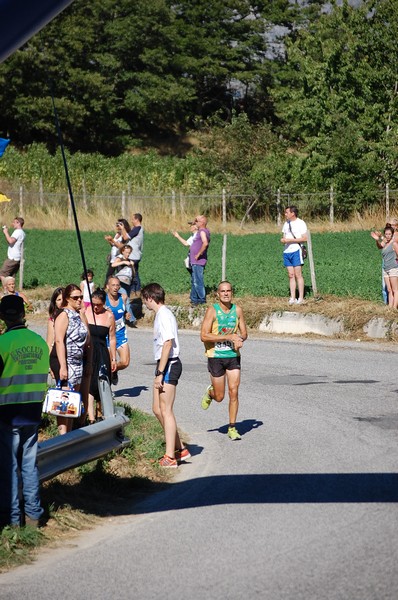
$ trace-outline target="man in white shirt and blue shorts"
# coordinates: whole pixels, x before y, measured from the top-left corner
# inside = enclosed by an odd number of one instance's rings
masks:
[[[296,206],[288,206],[285,211],[286,222],[284,223],[282,231],[283,236],[280,241],[284,246],[283,257],[284,265],[287,269],[289,280],[290,294],[289,305],[302,304],[304,300],[304,280],[302,272],[302,267],[304,263],[302,252],[301,244],[307,241],[307,228],[306,224],[303,220],[298,218],[298,210]],[[296,289],[298,288],[299,297],[296,300]]]

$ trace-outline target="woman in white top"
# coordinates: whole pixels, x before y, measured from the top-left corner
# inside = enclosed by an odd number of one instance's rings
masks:
[[[110,244],[111,248],[110,254],[108,256],[108,269],[107,269],[105,285],[106,285],[109,278],[113,275],[114,271],[112,264],[120,252],[121,245],[125,243],[123,238],[122,231],[130,231],[130,226],[129,222],[125,219],[121,218],[116,223],[116,232],[114,236],[108,235],[104,236],[105,240]]]

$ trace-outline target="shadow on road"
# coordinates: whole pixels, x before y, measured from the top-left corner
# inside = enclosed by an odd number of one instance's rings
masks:
[[[257,428],[263,425],[263,421],[259,421],[255,419],[248,419],[243,421],[235,423],[240,435],[244,435],[252,430]],[[209,429],[208,432],[218,432],[222,434],[227,434],[229,425],[228,424],[218,427],[220,428]]]
[[[398,473],[349,473],[331,474],[296,474],[230,475],[212,476],[167,485],[173,489],[155,496],[137,507],[136,514],[224,504],[242,504],[275,503],[279,504],[296,503],[353,503],[398,502]]]
[[[239,504],[294,504],[363,503],[398,503],[398,473],[333,473],[311,474],[236,474],[201,477],[173,483],[158,483],[138,478],[118,478],[116,483],[114,476],[102,473],[99,489],[108,493],[100,498],[98,492],[93,500],[92,490],[98,487],[98,474],[88,473],[85,481],[75,485],[65,485],[54,480],[49,488],[43,491],[44,503],[57,507],[66,503],[73,508],[104,516],[136,515],[209,506]],[[189,470],[196,454],[200,454],[201,447],[193,448],[192,457],[186,464],[182,464],[179,468]]]
[[[134,386],[136,387],[128,388],[124,388],[116,390],[114,394],[115,398],[120,398],[125,396],[130,397],[139,397],[143,391],[148,391],[149,388],[146,386]]]

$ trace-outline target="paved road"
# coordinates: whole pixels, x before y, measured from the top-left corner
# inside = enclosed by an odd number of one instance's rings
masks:
[[[396,600],[398,585],[398,473],[398,411],[397,352],[392,348],[337,342],[298,341],[292,338],[248,340],[244,349],[239,430],[244,434],[241,442],[232,442],[226,437],[227,404],[212,405],[207,412],[200,410],[200,398],[207,383],[206,365],[197,333],[181,332],[184,375],[179,386],[176,410],[180,427],[188,433],[193,458],[179,469],[175,482],[120,515],[115,501],[115,514],[104,526],[84,534],[65,549],[44,552],[36,563],[0,577],[0,599],[92,599],[147,600],[163,598],[199,600],[257,598],[268,600]],[[121,376],[117,395],[140,409],[150,410],[150,385],[153,371],[151,331],[129,331],[133,350],[132,368]]]

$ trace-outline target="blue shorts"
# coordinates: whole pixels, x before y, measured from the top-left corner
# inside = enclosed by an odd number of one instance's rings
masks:
[[[302,259],[301,250],[297,250],[297,251],[289,253],[290,252],[284,252],[283,254],[283,258],[284,266],[287,267],[293,267],[302,266],[304,263]]]
[[[118,348],[122,346],[123,345],[128,343],[128,340],[126,334],[126,330],[123,326],[123,328],[116,332],[116,348]]]
[[[164,375],[162,379],[162,383],[167,383],[171,385],[177,386],[180,377],[182,372],[182,364],[179,358],[169,359],[166,364],[165,371]],[[159,361],[157,361],[157,369],[159,365]]]

